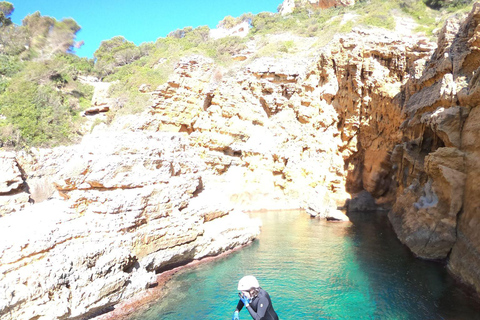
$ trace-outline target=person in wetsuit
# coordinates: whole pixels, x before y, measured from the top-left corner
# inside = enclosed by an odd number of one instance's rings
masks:
[[[242,309],[245,306],[254,320],[280,320],[274,309],[269,294],[259,286],[257,279],[253,276],[244,276],[239,282],[238,287],[240,299],[235,310],[232,320],[239,320],[239,313]]]

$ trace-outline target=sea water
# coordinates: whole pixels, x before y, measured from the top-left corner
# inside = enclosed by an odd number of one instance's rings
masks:
[[[375,212],[350,214],[351,223],[335,223],[310,218],[304,211],[275,211],[251,214],[262,219],[263,223],[261,235],[254,243],[226,257],[200,265],[194,269],[179,272],[165,286],[165,296],[145,310],[132,316],[131,320],[231,319],[238,301],[237,282],[244,275],[255,275],[261,286],[270,294],[274,308],[281,319],[289,320],[304,319],[480,319],[480,301],[470,291],[456,282],[448,273],[444,264],[416,259],[406,247],[402,245],[396,237],[385,213]],[[252,319],[244,308],[240,313],[240,319]]]

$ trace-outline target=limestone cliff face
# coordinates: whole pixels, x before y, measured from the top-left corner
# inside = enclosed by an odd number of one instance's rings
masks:
[[[288,59],[258,58],[235,70],[225,74],[208,59],[193,56],[180,62],[172,79],[154,93],[155,102],[147,119],[139,128],[154,130],[172,130],[188,134],[191,145],[197,149],[213,173],[209,178],[211,183],[223,185],[225,197],[246,208],[303,207],[313,214],[328,218],[345,218],[336,208],[343,205],[350,195],[366,190],[384,202],[393,201],[392,172],[389,153],[401,139],[400,126],[404,118],[400,105],[403,98],[401,91],[411,79],[418,77],[436,46],[423,38],[413,37],[403,38],[391,32],[356,30],[351,34],[338,37],[314,59]]]
[[[295,8],[304,6],[308,4],[316,8],[325,9],[333,7],[346,6],[350,6],[355,4],[355,0],[300,0],[302,1],[294,0],[286,0],[279,6],[278,10],[282,15],[291,14],[295,9]]]
[[[357,30],[350,34],[339,37],[322,53],[317,64],[318,71],[310,75],[316,80],[312,84],[318,86],[311,89],[320,95],[320,99],[333,106],[338,116],[337,130],[342,140],[338,147],[343,159],[346,178],[345,184],[348,192],[353,195],[365,189],[378,199],[378,203],[392,201],[392,179],[390,153],[394,145],[401,140],[399,129],[404,117],[399,104],[402,99],[402,88],[406,88],[409,80],[417,78],[434,48],[424,37],[401,37],[396,34],[383,31],[365,31]]]
[[[478,179],[479,165],[478,144],[478,107],[480,100],[477,71],[480,66],[480,54],[478,48],[480,13],[480,4],[477,3],[464,22],[449,21],[442,30],[438,43],[438,47],[421,78],[413,82],[414,89],[408,94],[403,110],[407,118],[402,125],[403,143],[396,146],[392,155],[397,172],[396,176],[399,183],[396,203],[390,214],[391,219],[400,239],[410,247],[414,253],[421,257],[435,259],[442,259],[449,256],[449,269],[480,291],[479,257],[480,239],[478,233]]]
[[[21,166],[26,183],[33,181],[46,194],[47,200],[1,218],[0,229],[0,319],[79,319],[93,314],[144,290],[156,282],[156,273],[174,266],[184,264],[195,259],[218,254],[251,241],[259,232],[259,223],[203,190],[202,176],[206,166],[180,135],[165,133],[97,130],[94,134],[86,136],[80,145],[17,154],[14,162],[9,155],[3,157],[11,166],[7,185],[14,191],[24,181],[17,168]]]
[[[334,109],[330,106],[305,101],[303,105],[296,96],[297,91],[303,91],[300,81],[312,61],[299,61],[295,65],[286,60],[276,60],[269,58],[259,59],[236,71],[235,77],[224,75],[207,58],[191,57],[181,62],[173,79],[155,92],[156,100],[150,112],[153,117],[145,126],[155,131],[168,129],[187,133],[192,146],[196,148],[212,172],[206,184],[219,186],[225,198],[245,209],[304,207],[316,207],[316,203],[327,204],[321,215],[345,219],[344,215],[337,211],[332,199],[328,199],[327,187],[331,186],[339,193],[345,193],[341,183],[343,179],[342,160],[336,149],[340,139],[333,134],[336,115]]]
[[[452,21],[446,24],[436,45],[419,36],[402,36],[388,31],[358,30],[337,37],[312,58],[285,56],[281,58],[246,58],[229,70],[225,70],[206,57],[193,56],[182,59],[167,83],[153,91],[153,104],[142,114],[118,119],[107,129],[98,128],[78,146],[0,155],[0,199],[1,203],[0,244],[0,315],[5,319],[77,318],[107,307],[148,287],[153,281],[155,272],[250,242],[260,230],[237,209],[269,209],[304,208],[312,215],[337,220],[349,219],[337,209],[359,193],[378,205],[393,206],[389,216],[400,239],[420,257],[435,259],[450,257],[449,268],[480,291],[479,260],[480,239],[477,233],[478,155],[476,150],[478,90],[478,28],[480,5],[476,5],[467,20],[461,25]],[[14,232],[24,220],[33,232]]]

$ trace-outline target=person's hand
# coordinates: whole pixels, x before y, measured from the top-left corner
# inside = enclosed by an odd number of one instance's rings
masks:
[[[250,301],[245,295],[241,295],[240,298],[243,303],[244,303],[245,307],[248,307],[249,303],[250,305]]]
[[[232,320],[239,320],[239,312],[237,311],[235,311],[233,315]]]

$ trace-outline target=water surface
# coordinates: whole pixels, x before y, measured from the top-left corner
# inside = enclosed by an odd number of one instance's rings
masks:
[[[289,320],[300,319],[480,319],[480,301],[470,294],[449,275],[444,265],[417,259],[396,239],[385,213],[355,213],[350,215],[353,224],[333,223],[310,218],[304,211],[278,211],[251,214],[263,220],[262,234],[253,244],[229,256],[201,265],[193,270],[185,270],[176,275],[167,283],[165,296],[147,309],[133,316],[131,320],[231,319],[238,300],[236,287],[239,279],[245,275],[251,274],[257,277],[262,287],[270,294],[275,309],[281,319]],[[240,314],[240,319],[252,319],[244,309]]]

